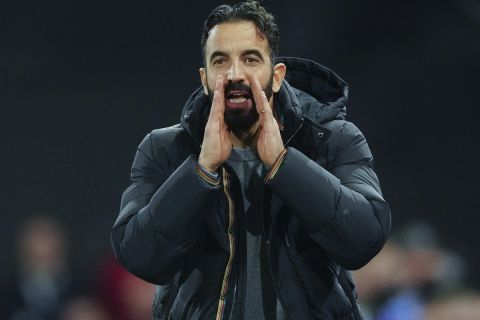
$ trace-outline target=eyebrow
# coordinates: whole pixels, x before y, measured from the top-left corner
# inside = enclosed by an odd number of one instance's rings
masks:
[[[256,56],[263,61],[264,59],[262,54],[259,50],[253,49],[249,49],[251,50],[247,50],[242,53],[242,55],[248,55],[252,54]]]
[[[210,62],[215,58],[218,56],[227,56],[229,55],[225,52],[221,51],[214,51],[210,56]]]
[[[264,61],[264,58],[262,54],[259,50],[255,49],[249,49],[244,51],[240,54],[243,56],[252,54],[256,56],[263,61]],[[229,55],[225,52],[216,50],[218,51],[214,51],[210,56],[210,62],[215,58],[219,56],[227,56]]]

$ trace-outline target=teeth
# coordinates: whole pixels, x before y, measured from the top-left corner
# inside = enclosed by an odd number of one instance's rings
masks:
[[[227,100],[231,103],[236,103],[234,104],[241,103],[242,103],[246,101],[247,99],[244,97],[240,97],[242,98],[235,98],[229,99]]]

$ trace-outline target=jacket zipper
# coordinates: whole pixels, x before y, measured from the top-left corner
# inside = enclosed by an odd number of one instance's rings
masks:
[[[228,291],[228,285],[233,263],[235,252],[234,221],[235,223],[234,210],[234,206],[232,198],[228,189],[230,181],[227,172],[223,167],[223,179],[224,191],[227,197],[229,206],[228,213],[228,232],[229,246],[230,252],[229,256],[225,270],[221,290],[220,297],[217,310],[216,320],[222,320],[224,312],[226,302],[226,298]]]
[[[271,256],[270,249],[271,251],[269,236],[270,232],[267,232],[265,228],[264,216],[263,209],[264,211],[263,205],[264,189],[263,187],[261,191],[261,195],[260,199],[262,199],[260,203],[262,204],[261,213],[262,211],[261,217],[261,221],[263,236],[265,240],[266,249],[267,253],[267,259],[268,269],[270,273],[270,277],[272,280],[272,285],[282,308],[287,319],[291,319],[287,309],[286,308],[281,295],[280,296],[280,291],[277,287],[276,283],[274,283],[273,278],[273,271],[271,265]]]

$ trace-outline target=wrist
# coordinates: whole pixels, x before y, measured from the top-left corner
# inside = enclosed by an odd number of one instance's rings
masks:
[[[218,168],[218,166],[216,166],[209,164],[200,157],[198,161],[199,165],[201,166],[203,170],[207,171],[209,173],[214,174],[217,172]]]
[[[196,168],[196,170],[199,176],[204,180],[211,185],[215,186],[220,184],[220,176],[217,171],[211,172],[209,171],[205,168],[203,166],[199,161],[197,161]]]
[[[266,164],[268,168],[272,168],[280,159],[281,158],[283,157],[286,152],[286,148],[282,148],[284,149],[279,150],[276,157],[267,163]]]
[[[264,179],[265,182],[267,182],[273,178],[282,164],[285,157],[287,153],[287,149],[285,148],[284,148],[277,157],[275,161],[268,171],[266,176]]]

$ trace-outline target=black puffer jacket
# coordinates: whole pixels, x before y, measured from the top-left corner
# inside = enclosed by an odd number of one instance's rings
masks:
[[[283,163],[274,177],[265,184],[262,193],[264,236],[270,270],[275,290],[288,318],[292,320],[311,319],[360,319],[355,299],[354,285],[345,269],[356,269],[365,265],[382,248],[390,229],[390,209],[382,197],[377,177],[372,168],[372,156],[364,137],[357,127],[344,120],[348,87],[335,73],[313,62],[294,58],[281,58],[287,67],[287,77],[275,99],[275,109],[283,126],[281,134],[288,151]],[[222,166],[222,183],[217,186],[210,185],[198,175],[195,166],[210,106],[207,98],[199,88],[190,98],[183,110],[181,124],[152,131],[139,145],[131,172],[132,183],[123,194],[120,213],[112,232],[112,242],[117,259],[136,276],[159,285],[154,299],[153,312],[154,319],[229,319],[233,304],[242,303],[245,281],[244,267],[245,238],[241,208],[241,192],[238,179],[227,165]]]

